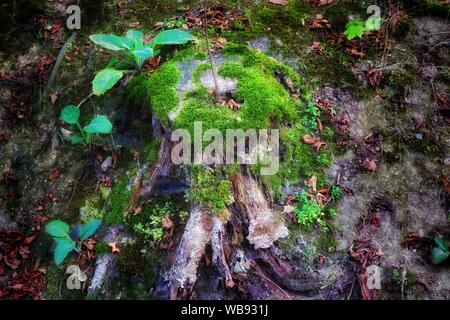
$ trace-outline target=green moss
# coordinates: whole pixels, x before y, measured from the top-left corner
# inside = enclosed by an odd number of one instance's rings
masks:
[[[104,217],[104,224],[112,226],[124,223],[124,217],[125,213],[130,201],[132,193],[128,188],[129,177],[127,175],[126,177],[117,182],[115,186],[112,189],[111,194],[109,200],[110,209],[108,213]]]
[[[336,251],[336,240],[334,236],[331,232],[321,232],[319,238],[316,240],[317,248],[319,252],[325,255],[333,253]]]
[[[126,87],[127,94],[127,98],[135,104],[139,106],[143,106],[148,100],[148,94],[146,89],[147,87],[148,76],[144,74],[140,74],[131,79]]]
[[[220,214],[225,208],[230,199],[231,182],[222,177],[220,177],[218,173],[212,169],[198,165],[194,165],[190,167],[192,183],[191,189],[189,190],[188,195],[192,200],[193,202],[203,206],[214,214]]]
[[[84,205],[80,209],[80,218],[83,223],[87,223],[93,220],[98,219],[102,220],[105,212],[104,206],[105,207],[106,198],[103,197],[109,194],[107,193],[103,195],[102,194],[98,194],[87,199],[85,201]]]
[[[183,61],[191,59],[194,60],[203,60],[207,58],[208,57],[206,51],[205,53],[204,45],[203,48],[199,42],[196,46],[177,52],[174,56],[172,60],[175,61]]]
[[[181,80],[181,75],[175,62],[168,62],[163,65],[152,75],[150,77],[147,82],[147,92],[149,96],[153,110],[163,124],[168,125],[168,114],[172,111],[179,105],[179,96],[174,86]]]
[[[200,83],[200,79],[201,77],[206,71],[211,70],[211,64],[207,62],[203,63],[202,63],[197,66],[193,74],[192,75],[192,79],[194,82],[194,83],[198,84]]]
[[[95,255],[98,256],[109,253],[111,252],[111,248],[108,245],[108,244],[102,241],[100,241],[95,244],[94,251]]]
[[[150,163],[155,163],[158,159],[160,149],[160,145],[161,145],[159,141],[155,139],[153,139],[148,143],[144,146],[143,153],[145,157],[145,160],[149,162]]]

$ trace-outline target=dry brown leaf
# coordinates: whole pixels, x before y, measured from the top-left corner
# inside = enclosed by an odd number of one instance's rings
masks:
[[[376,171],[378,166],[377,165],[376,161],[369,158],[366,158],[362,165],[362,167],[369,171],[374,172]]]
[[[107,246],[111,247],[112,253],[120,253],[120,248],[118,246],[117,242],[111,242],[107,244],[109,245]]]
[[[307,181],[305,181],[306,185],[312,188],[313,192],[316,193],[317,191],[317,178],[318,177],[314,176]]]
[[[55,94],[51,94],[53,95],[50,95],[51,104],[54,105],[58,98],[59,97]]]
[[[286,205],[285,207],[284,205],[283,214],[292,214],[294,212],[295,208],[291,205]]]
[[[131,28],[135,28],[139,26],[140,24],[140,22],[133,22],[128,25],[130,29]]]
[[[166,217],[163,217],[162,221],[162,225],[165,230],[169,230],[173,229],[174,225],[172,221],[169,216],[164,216]]]
[[[310,50],[313,52],[317,52],[321,53],[323,52],[323,48],[321,47],[321,43],[317,41],[316,42],[312,42],[314,43],[310,46]]]
[[[284,6],[287,5],[287,0],[269,0],[268,2],[271,4]]]

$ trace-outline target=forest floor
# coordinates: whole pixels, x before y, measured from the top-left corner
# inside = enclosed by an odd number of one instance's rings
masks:
[[[193,288],[180,297],[197,299],[450,299],[450,259],[436,265],[431,259],[436,237],[449,240],[450,194],[450,9],[447,1],[333,1],[273,0],[253,1],[225,0],[218,4],[208,1],[208,32],[211,52],[218,58],[229,45],[246,45],[290,67],[300,76],[311,96],[300,99],[310,100],[318,111],[319,127],[313,135],[296,137],[319,157],[321,147],[325,148],[323,159],[314,161],[316,176],[307,176],[297,185],[282,185],[280,196],[267,195],[270,207],[280,213],[290,235],[269,248],[254,250],[236,231],[240,222],[229,218],[235,230],[226,236],[229,244],[222,252],[231,269],[231,285],[213,271],[214,248],[208,247],[202,254],[194,272],[198,278]],[[120,299],[165,299],[172,297],[164,278],[176,259],[181,240],[194,217],[182,191],[156,197],[130,212],[134,192],[126,187],[158,159],[158,146],[155,142],[151,108],[129,98],[129,93],[119,86],[100,98],[89,98],[83,108],[83,123],[93,114],[107,114],[115,126],[113,133],[90,147],[74,146],[68,141],[69,129],[59,118],[62,107],[88,98],[94,75],[114,58],[111,53],[93,46],[88,36],[97,33],[125,34],[128,29],[140,29],[149,40],[160,30],[176,28],[188,30],[200,39],[204,39],[202,3],[197,1],[129,1],[82,1],[82,27],[70,42],[72,31],[66,29],[66,7],[72,1],[45,1],[38,11],[25,14],[21,22],[0,29],[0,188],[0,299],[77,299],[94,297]],[[53,261],[54,242],[44,231],[44,225],[56,218],[76,227],[99,215],[104,220],[99,234],[84,243],[80,254],[71,256],[58,268]],[[298,223],[299,192],[310,188],[316,197],[326,197],[326,228],[314,224],[306,228]],[[368,5],[379,5],[383,19],[382,28],[350,41],[343,34],[350,16],[366,20]],[[164,218],[156,230],[162,234],[156,243],[135,226],[142,223],[142,212]],[[88,278],[78,291],[66,287],[66,268],[72,264],[78,265]],[[178,47],[145,64],[143,73],[151,75],[185,48]],[[63,44],[69,44],[53,85],[48,88],[48,81]],[[380,288],[372,288],[367,280],[369,266],[376,266],[380,272]],[[108,275],[101,274],[100,266],[108,268],[112,260],[115,264]],[[205,40],[200,40],[194,49],[201,50]],[[122,215],[132,215],[121,224]]]

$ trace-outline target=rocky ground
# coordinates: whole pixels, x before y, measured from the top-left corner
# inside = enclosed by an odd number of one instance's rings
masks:
[[[437,265],[432,263],[431,254],[436,236],[449,240],[450,148],[449,115],[450,87],[449,5],[444,1],[237,1],[224,1],[219,5],[208,0],[208,39],[217,69],[226,63],[229,48],[246,46],[266,59],[274,58],[284,71],[263,79],[283,88],[281,96],[305,106],[309,100],[320,111],[318,128],[305,135],[294,136],[293,146],[302,150],[290,164],[298,183],[276,183],[257,176],[249,167],[230,172],[222,170],[220,176],[179,167],[169,180],[152,179],[164,168],[164,132],[176,127],[177,120],[185,119],[182,102],[165,121],[156,115],[155,96],[166,93],[161,70],[171,63],[177,66],[182,79],[174,88],[180,100],[197,86],[213,87],[212,73],[206,69],[196,77],[197,66],[207,63],[203,25],[203,5],[195,1],[103,1],[81,1],[83,27],[73,38],[65,26],[65,9],[69,1],[35,1],[34,7],[13,19],[0,15],[0,174],[0,299],[239,299],[450,299],[449,260]],[[114,57],[110,52],[94,47],[87,36],[96,33],[124,33],[129,29],[140,29],[151,39],[160,29],[185,28],[200,38],[195,45],[173,48],[145,65],[141,76],[99,98],[89,98],[83,108],[83,122],[93,114],[107,114],[114,124],[114,134],[97,139],[91,147],[72,146],[68,140],[71,128],[58,119],[61,109],[90,95],[90,83],[97,72]],[[58,268],[53,261],[54,242],[43,230],[48,221],[61,219],[75,228],[95,217],[104,221],[98,233],[82,245],[81,253],[72,255]],[[217,215],[185,195],[201,182],[194,177],[201,177],[214,187],[227,180],[232,197]],[[343,34],[349,16],[365,18],[368,5],[380,5],[384,28],[350,41]],[[299,192],[305,190],[324,200],[326,230],[314,222],[306,228],[298,223]],[[79,290],[68,290],[66,267],[77,264],[88,277]],[[231,110],[244,104],[235,93],[238,80],[220,75],[219,80],[233,95],[222,102]],[[381,289],[367,288],[368,266],[381,267]],[[142,92],[139,79],[162,79],[154,93]],[[53,84],[48,82],[64,43],[68,45]],[[301,79],[301,84],[291,83],[289,69]],[[151,217],[157,217],[157,225],[145,229]],[[297,165],[312,162],[311,171]]]

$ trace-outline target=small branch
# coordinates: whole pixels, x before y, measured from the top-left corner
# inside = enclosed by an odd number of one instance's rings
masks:
[[[215,95],[217,98],[219,88],[217,79],[212,58],[212,55],[209,46],[208,26],[207,15],[207,0],[204,0],[204,30],[205,34],[206,46],[212,73],[214,81],[215,89]]]
[[[61,49],[58,55],[57,59],[53,68],[46,87],[46,93],[53,86],[56,80],[56,77],[63,59],[67,50],[68,46],[72,43],[76,36],[76,32],[77,31],[73,32],[69,38],[65,43]]]
[[[94,94],[92,93],[90,93],[87,97],[82,100],[77,106],[79,108],[89,100]]]

